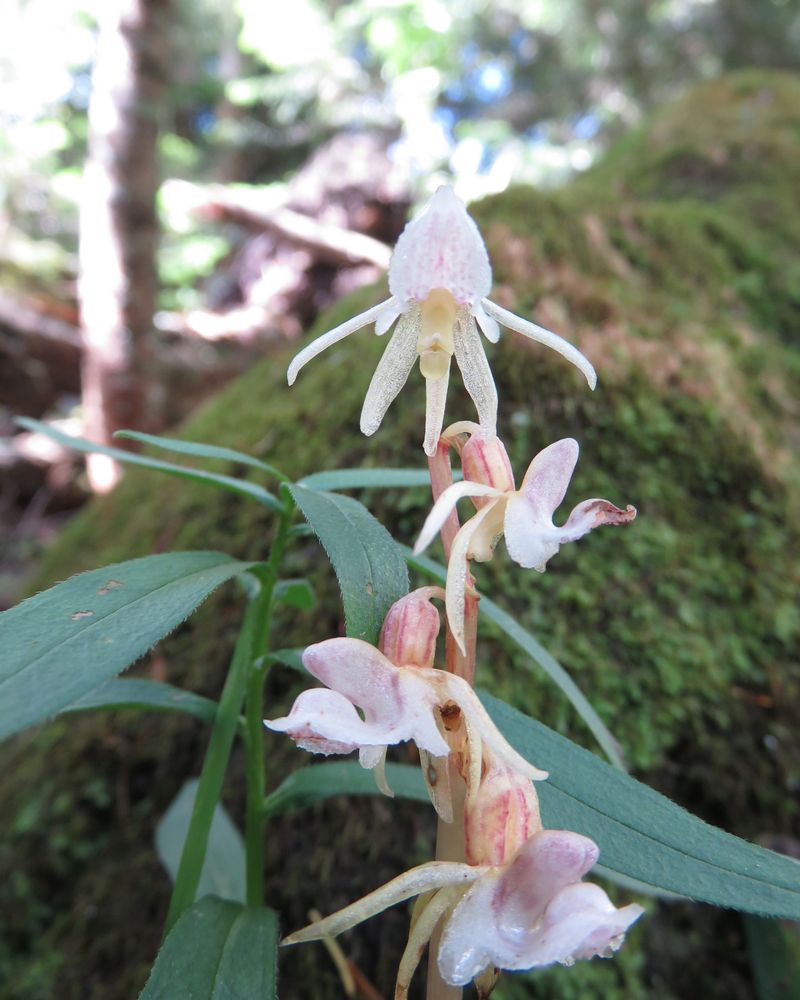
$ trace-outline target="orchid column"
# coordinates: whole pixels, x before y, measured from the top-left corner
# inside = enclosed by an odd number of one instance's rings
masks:
[[[303,692],[286,718],[266,722],[270,728],[288,733],[303,749],[324,754],[358,752],[363,767],[373,770],[380,789],[390,795],[383,771],[387,746],[411,739],[418,745],[423,776],[439,818],[437,860],[408,871],[356,903],[285,938],[285,945],[336,934],[394,904],[417,896],[408,942],[398,970],[395,999],[404,998],[426,944],[431,941],[428,1000],[456,997],[473,980],[481,998],[490,996],[500,970],[519,970],[613,954],[642,910],[636,903],[617,910],[600,887],[580,881],[598,859],[597,845],[581,834],[543,829],[534,783],[548,776],[516,753],[497,730],[471,688],[475,667],[478,600],[469,564],[491,559],[497,540],[504,535],[509,554],[521,566],[542,572],[563,543],[576,540],[599,525],[629,523],[637,512],[597,498],[578,503],[562,527],[553,524],[553,514],[563,500],[578,457],[578,443],[568,438],[547,446],[532,460],[518,491],[506,450],[496,433],[498,397],[480,335],[496,343],[502,325],[550,347],[577,366],[593,389],[597,378],[590,362],[568,342],[490,302],[491,271],[485,246],[475,224],[451,188],[442,187],[400,236],[389,269],[390,298],[317,339],[295,358],[289,368],[290,385],[304,365],[324,349],[373,322],[378,336],[397,324],[369,386],[360,419],[363,433],[374,434],[418,359],[426,387],[424,450],[429,460],[434,505],[416,545],[419,552],[441,531],[448,562],[447,589],[423,588],[398,601],[387,614],[378,649],[357,639],[333,638],[307,648],[303,664],[327,687]],[[461,420],[442,432],[451,362],[454,356],[476,409],[478,422]],[[447,623],[445,670],[434,667],[440,619],[433,602],[444,597]],[[470,497],[477,512],[459,527],[455,503]],[[464,479],[454,485],[450,469],[450,450],[460,455]]]

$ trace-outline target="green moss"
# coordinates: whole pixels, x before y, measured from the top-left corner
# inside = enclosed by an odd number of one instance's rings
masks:
[[[562,661],[618,737],[632,766],[650,782],[708,819],[748,837],[797,823],[799,705],[797,524],[800,466],[795,456],[798,354],[788,343],[799,317],[796,247],[800,233],[800,197],[794,178],[800,155],[800,82],[789,75],[744,74],[701,88],[658,114],[579,181],[555,195],[516,188],[474,207],[495,264],[496,297],[567,333],[591,356],[601,376],[594,395],[561,359],[508,333],[489,353],[501,393],[500,427],[519,477],[535,451],[560,436],[577,436],[583,451],[569,499],[598,495],[638,505],[640,518],[626,529],[600,531],[561,552],[544,575],[522,573],[501,552],[478,572],[479,585],[518,616]],[[198,770],[205,733],[195,722],[117,715],[56,724],[6,747],[0,790],[3,815],[16,817],[0,854],[2,911],[15,914],[14,947],[0,956],[0,998],[45,996],[56,980],[62,997],[120,999],[134,994],[157,944],[168,888],[148,848],[154,824],[184,777]],[[290,350],[273,354],[185,425],[182,434],[263,455],[293,475],[352,465],[419,465],[423,393],[416,373],[373,440],[357,431],[360,404],[383,344],[365,331],[320,356],[288,391],[284,374]],[[42,563],[36,588],[82,569],[158,550],[216,546],[248,557],[266,551],[272,529],[269,513],[239,498],[133,470],[121,489],[74,520]],[[335,804],[277,823],[271,848],[271,897],[295,926],[312,904],[328,911],[426,855],[433,825],[426,811],[384,802]],[[686,906],[653,913],[616,960],[505,981],[500,996],[656,997],[666,1000],[700,990],[711,998],[750,996],[737,917]],[[229,586],[158,650],[170,681],[216,696],[240,615],[234,586]],[[522,708],[590,746],[590,738],[563,698],[489,630],[481,644],[480,681]],[[332,575],[312,541],[304,541],[291,554],[289,572],[311,575],[322,599],[315,614],[280,615],[281,641],[289,646],[335,634],[342,626]],[[385,991],[402,942],[405,914],[400,911],[347,937],[344,946]],[[428,503],[424,490],[365,494],[369,507],[404,542],[414,538]],[[292,950],[282,971],[287,997],[300,988],[315,1000],[338,995],[335,976],[312,948]],[[373,302],[379,290],[352,297],[319,319],[317,333]],[[276,738],[269,746],[273,782],[300,754]],[[290,702],[293,679],[276,672],[268,697],[277,712]],[[238,815],[241,761],[233,761],[230,808]],[[451,395],[449,416],[472,415],[461,390]],[[120,879],[131,863],[148,878]],[[287,860],[288,883],[278,876],[278,857]]]

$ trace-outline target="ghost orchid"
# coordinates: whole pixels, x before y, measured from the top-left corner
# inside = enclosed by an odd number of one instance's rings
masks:
[[[540,830],[532,835],[506,865],[471,865],[448,862],[433,862],[414,868],[355,903],[285,938],[282,944],[289,945],[338,934],[397,903],[423,893],[430,893],[415,909],[410,936],[398,970],[395,1000],[407,998],[410,982],[425,947],[440,919],[443,925],[437,960],[443,980],[453,986],[463,986],[493,969],[520,970],[600,956],[607,957],[620,947],[626,931],[644,912],[636,903],[617,910],[600,887],[579,881],[597,861],[599,850],[592,840],[570,831]]]
[[[491,270],[484,241],[464,205],[449,186],[440,187],[419,215],[407,224],[397,243],[389,267],[390,298],[317,338],[293,359],[286,375],[291,386],[303,366],[322,351],[373,322],[380,337],[399,319],[397,326],[373,376],[361,411],[361,431],[368,436],[377,430],[387,410],[404,385],[418,356],[426,385],[426,420],[424,448],[429,456],[435,452],[443,421],[451,359],[454,354],[467,390],[474,401],[481,425],[493,434],[497,415],[497,393],[478,330],[491,342],[499,340],[499,324],[555,350],[582,371],[592,389],[597,377],[589,361],[563,338],[521,318],[490,301]]]
[[[562,439],[544,449],[530,463],[520,489],[516,490],[508,455],[501,441],[478,425],[464,421],[448,429],[445,439],[465,431],[471,435],[462,449],[463,481],[452,484],[441,494],[427,518],[414,550],[417,554],[427,547],[444,524],[460,498],[472,497],[478,512],[460,528],[452,544],[447,574],[446,607],[450,627],[460,647],[464,649],[464,607],[470,559],[480,562],[491,559],[496,542],[503,534],[510,557],[521,566],[544,572],[549,559],[557,553],[561,544],[577,540],[599,525],[628,523],[636,517],[636,509],[630,504],[623,510],[603,499],[589,499],[577,505],[561,528],[553,524],[553,514],[563,500],[578,458],[579,446],[573,438]]]
[[[287,733],[302,749],[321,754],[342,754],[358,749],[361,766],[374,771],[380,789],[391,795],[382,773],[387,746],[413,739],[427,763],[447,757],[454,748],[462,752],[464,761],[476,760],[479,769],[484,744],[497,758],[522,775],[535,781],[548,775],[533,766],[506,743],[467,681],[446,672],[424,666],[394,664],[378,649],[359,639],[335,638],[307,647],[302,658],[307,670],[329,689],[312,689],[299,694],[288,716],[264,722],[269,729]],[[432,800],[443,818],[452,817],[452,806],[433,793]],[[430,787],[430,777],[430,766],[422,770]],[[434,772],[442,770],[434,764]]]

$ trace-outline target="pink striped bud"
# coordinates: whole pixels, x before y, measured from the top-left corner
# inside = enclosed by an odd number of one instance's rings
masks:
[[[461,452],[462,471],[465,480],[490,486],[502,492],[511,493],[516,490],[513,472],[507,452],[501,440],[496,436],[479,429],[471,434],[470,438],[464,445]],[[487,503],[494,502],[493,498],[473,498],[474,505],[479,509]]]
[[[439,612],[431,602],[432,598],[444,599],[444,591],[438,587],[423,587],[412,592],[393,604],[386,615],[379,640],[379,649],[396,666],[429,668],[433,666],[436,642],[440,628]]]
[[[506,865],[525,842],[542,828],[537,795],[532,781],[497,759],[484,748],[482,775],[477,788],[468,790],[465,808],[465,858],[470,865]]]

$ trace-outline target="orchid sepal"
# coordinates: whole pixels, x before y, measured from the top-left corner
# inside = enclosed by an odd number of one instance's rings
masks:
[[[348,906],[285,937],[280,943],[286,946],[338,935],[390,907],[422,893],[448,886],[459,885],[469,885],[482,875],[487,869],[456,862],[433,861],[413,868]]]
[[[287,379],[289,386],[293,385],[299,372],[306,364],[325,350],[373,322],[380,325],[382,334],[400,314],[397,310],[397,301],[393,296],[353,317],[317,338],[293,358],[287,371]],[[393,317],[390,322],[386,322],[389,316]]]

